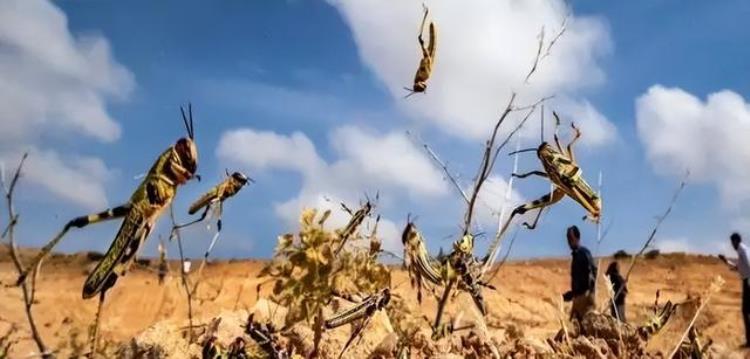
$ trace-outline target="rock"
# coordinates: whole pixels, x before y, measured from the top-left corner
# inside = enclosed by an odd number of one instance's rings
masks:
[[[396,358],[398,353],[399,345],[399,338],[395,333],[391,333],[382,340],[375,348],[369,356],[370,359],[379,359]]]

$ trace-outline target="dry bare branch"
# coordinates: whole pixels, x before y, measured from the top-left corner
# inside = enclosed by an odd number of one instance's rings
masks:
[[[447,166],[438,156],[427,143],[417,138],[411,132],[407,131],[407,135],[408,135],[423,148],[431,158],[442,170],[448,179],[453,185],[460,194],[466,203],[469,204],[470,200],[469,197],[463,188],[462,188],[457,179],[450,171]]]
[[[640,250],[632,257],[630,265],[625,277],[625,283],[628,283],[633,270],[638,260],[650,247],[660,226],[672,211],[673,207],[682,191],[686,185],[689,175],[687,171],[680,183],[678,188],[673,195],[671,200],[667,208],[663,214],[657,218],[657,221],[649,236]],[[619,296],[625,286],[622,286],[615,295],[615,297]]]
[[[528,83],[528,81],[531,76],[536,70],[541,59],[543,44],[544,46],[544,42],[545,30],[543,26],[538,36],[538,47],[536,55],[531,69],[526,76],[523,83]]]
[[[678,188],[675,192],[670,202],[668,207],[662,215],[658,217],[657,221],[648,238],[644,243],[642,247],[639,252],[632,257],[631,263],[627,273],[625,277],[625,282],[628,282],[633,269],[634,268],[638,258],[642,256],[651,245],[659,228],[664,220],[668,217],[672,210],[680,194],[686,185],[689,175],[688,171],[685,176],[681,181]]]
[[[566,31],[567,30],[567,26],[570,15],[570,13],[568,13],[563,20],[560,29],[553,39],[552,39],[548,45],[544,55],[542,56],[541,60],[542,60],[550,55],[551,51],[552,48],[555,44],[563,35]]]
[[[8,226],[4,232],[2,238],[8,238],[10,254],[15,267],[20,276],[24,267],[19,256],[17,246],[15,239],[15,227],[18,222],[18,216],[15,212],[13,204],[13,195],[21,173],[24,163],[28,156],[28,153],[24,153],[9,184],[6,185],[5,181],[4,174],[0,174],[0,184],[4,191],[8,216]],[[30,284],[22,283],[21,288],[23,297],[25,313],[28,320],[32,338],[41,354],[42,358],[53,358],[52,354],[48,349],[43,340],[33,316],[32,308],[34,304],[35,291],[36,287],[36,280],[33,280]]]

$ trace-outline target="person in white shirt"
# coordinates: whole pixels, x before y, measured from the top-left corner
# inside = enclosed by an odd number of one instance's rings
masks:
[[[737,252],[738,256],[737,260],[731,260],[722,255],[718,257],[733,270],[738,272],[742,281],[742,313],[745,329],[745,342],[744,347],[750,347],[750,264],[748,261],[748,249],[742,242],[741,236],[736,232],[731,234],[730,239],[732,246]]]

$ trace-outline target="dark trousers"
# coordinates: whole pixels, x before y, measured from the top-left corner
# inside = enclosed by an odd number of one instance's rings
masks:
[[[742,283],[742,315],[744,323],[745,329],[745,336],[746,344],[750,344],[750,286],[749,279],[743,279]]]

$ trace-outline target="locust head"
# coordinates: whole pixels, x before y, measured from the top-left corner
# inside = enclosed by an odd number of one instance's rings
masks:
[[[425,91],[427,86],[427,85],[425,81],[416,81],[413,86],[412,92],[418,92],[420,93]]]
[[[177,179],[180,184],[184,183],[196,176],[198,161],[198,156],[197,147],[192,139],[188,138],[180,138],[176,143],[174,147],[178,164],[184,171],[175,171],[179,173],[179,175]]]
[[[537,149],[537,155],[542,162],[543,163],[553,163],[561,154],[553,148],[548,142],[542,142]]]
[[[238,183],[242,186],[246,185],[249,182],[253,182],[255,181],[251,178],[247,177],[247,176],[240,172],[235,172],[231,174],[232,179]]]
[[[189,103],[188,110],[189,116],[186,116],[184,109],[180,108],[185,126],[189,137],[180,138],[175,144],[174,149],[175,157],[173,158],[172,171],[175,175],[175,179],[178,184],[183,184],[194,177],[201,178],[196,175],[198,163],[198,152],[194,140],[194,130],[191,105]]]
[[[461,253],[465,254],[469,254],[473,251],[473,246],[474,236],[471,234],[466,234],[458,241],[454,243],[454,250]]]

